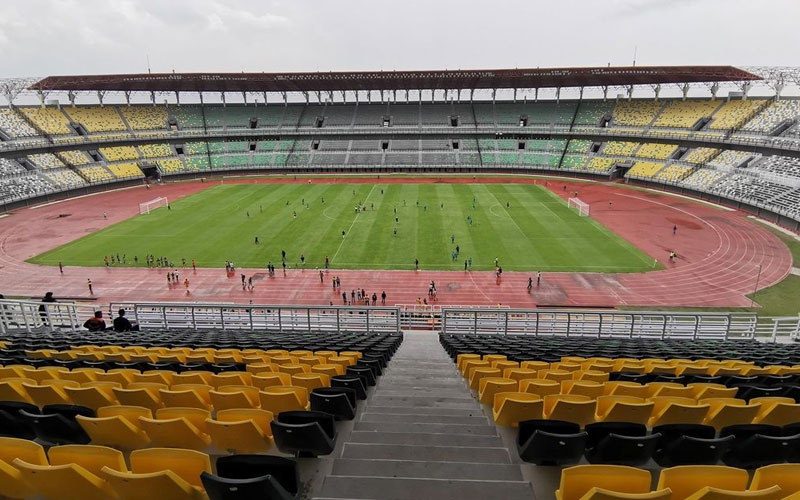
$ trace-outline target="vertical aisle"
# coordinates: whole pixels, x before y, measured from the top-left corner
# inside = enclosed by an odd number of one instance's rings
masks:
[[[404,341],[356,418],[352,431],[333,457],[331,471],[325,478],[317,499],[439,500],[485,500],[489,498],[512,500],[533,498],[530,482],[523,480],[520,465],[515,463],[492,422],[485,416],[479,403],[473,398],[456,368],[439,343],[437,334],[432,332],[405,333]]]

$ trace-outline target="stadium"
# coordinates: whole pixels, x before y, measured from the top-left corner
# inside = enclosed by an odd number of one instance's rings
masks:
[[[609,65],[599,66],[363,71],[101,73],[0,79],[0,466],[0,498],[60,500],[440,499],[633,500],[800,499],[800,147],[800,70],[779,66]]]

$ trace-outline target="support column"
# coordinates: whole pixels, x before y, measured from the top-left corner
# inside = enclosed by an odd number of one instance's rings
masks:
[[[711,89],[712,101],[716,100],[719,89],[719,83],[715,82],[716,83],[712,84]]]
[[[685,101],[687,100],[688,94],[690,88],[688,83],[684,84],[683,84],[681,88],[682,92],[682,100]]]
[[[101,109],[104,105],[103,99],[104,93],[101,91],[96,91],[96,94],[98,98]]]
[[[74,107],[75,105],[76,94],[72,91],[69,91],[67,95],[71,106]]]
[[[220,92],[220,96],[222,101],[223,107],[226,107],[226,101],[225,92]]]

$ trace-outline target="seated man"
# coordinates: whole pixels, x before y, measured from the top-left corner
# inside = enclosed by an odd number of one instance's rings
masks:
[[[94,314],[94,316],[86,321],[83,326],[90,331],[100,331],[108,329],[105,322],[103,319],[102,311],[97,310]]]
[[[132,324],[125,316],[126,311],[122,308],[118,310],[118,316],[113,321],[113,327],[114,331],[119,332],[123,332],[135,330],[139,329],[138,325]]]

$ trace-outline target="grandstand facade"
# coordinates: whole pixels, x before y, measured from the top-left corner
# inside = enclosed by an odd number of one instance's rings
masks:
[[[672,190],[740,208],[794,229],[800,228],[800,99],[748,96],[748,91],[761,77],[732,67],[685,67],[681,68],[602,68],[442,72],[220,75],[118,75],[87,77],[50,77],[30,85],[25,92],[39,94],[42,105],[13,105],[15,95],[7,94],[8,106],[0,109],[0,206],[7,209],[55,198],[139,183],[144,179],[175,179],[235,174],[396,172],[509,173],[579,176],[602,180],[625,179],[629,182]],[[535,98],[473,100],[473,90],[536,88]],[[560,99],[560,88],[602,88],[604,98]],[[658,98],[661,85],[679,86],[684,97]],[[687,97],[690,85],[708,85],[711,97]],[[74,104],[79,92],[97,93],[97,105]],[[121,92],[129,103],[103,103],[105,92]],[[149,93],[151,103],[129,104],[132,91]],[[634,88],[642,86],[655,90],[655,98],[634,98]],[[223,104],[202,104],[204,93],[221,93]],[[181,94],[200,95],[200,104],[180,104]],[[244,103],[224,103],[225,92],[242,94]],[[720,81],[743,90],[718,96]],[[539,98],[539,88],[556,88],[555,98]],[[174,102],[157,102],[156,95],[174,92]],[[380,99],[358,100],[362,92]],[[293,102],[286,93],[301,96],[301,102]],[[61,101],[48,98],[61,93],[67,96]],[[405,101],[397,98],[397,91],[405,92]],[[347,100],[347,92],[354,93],[356,100]],[[408,100],[414,89],[419,99]],[[608,97],[617,89],[626,93]]]

